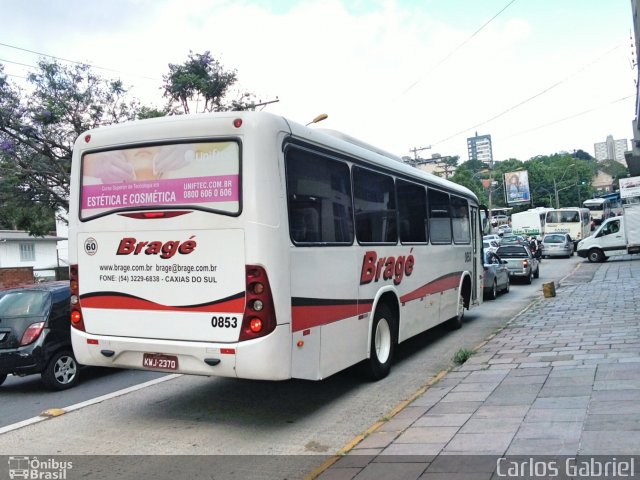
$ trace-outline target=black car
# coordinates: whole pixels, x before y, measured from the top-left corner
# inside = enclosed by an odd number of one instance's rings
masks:
[[[37,284],[0,291],[0,386],[9,374],[21,376],[40,373],[44,384],[51,389],[62,390],[74,386],[79,380],[79,367],[73,353],[70,336],[70,281]]]

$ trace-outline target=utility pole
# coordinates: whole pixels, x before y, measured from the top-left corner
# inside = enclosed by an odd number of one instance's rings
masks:
[[[414,157],[413,167],[414,165],[415,167],[418,163],[418,158],[417,153],[424,150],[431,149],[431,145],[427,145],[429,146],[421,147],[415,147],[409,150],[409,151],[413,153]]]

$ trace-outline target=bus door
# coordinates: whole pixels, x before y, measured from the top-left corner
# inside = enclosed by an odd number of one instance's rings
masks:
[[[292,376],[296,378],[322,379],[363,359],[366,351],[367,337],[356,330],[361,325],[366,332],[366,321],[358,321],[358,287],[361,259],[357,259],[359,249],[355,247],[349,164],[305,150],[292,147],[285,152],[287,187],[287,204],[290,242],[290,271],[292,326]],[[360,346],[356,338],[363,338]],[[297,347],[301,341],[305,348]]]
[[[478,237],[480,236],[478,231],[479,219],[479,210],[477,207],[471,206],[471,217],[472,251],[473,259],[472,274],[473,282],[474,282],[472,290],[471,303],[476,303],[478,299],[478,293],[480,288],[482,287],[480,279],[478,275],[478,257],[482,255],[479,247],[480,241]]]

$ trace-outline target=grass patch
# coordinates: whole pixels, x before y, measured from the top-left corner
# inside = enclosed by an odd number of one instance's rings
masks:
[[[460,348],[454,355],[453,360],[455,363],[460,365],[466,362],[475,352],[472,350],[464,348]]]

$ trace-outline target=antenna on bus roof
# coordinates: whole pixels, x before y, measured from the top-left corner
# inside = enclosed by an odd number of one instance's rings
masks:
[[[306,126],[317,123],[326,119],[329,116],[325,113],[324,113],[317,115],[313,120],[306,124],[304,125]]]

